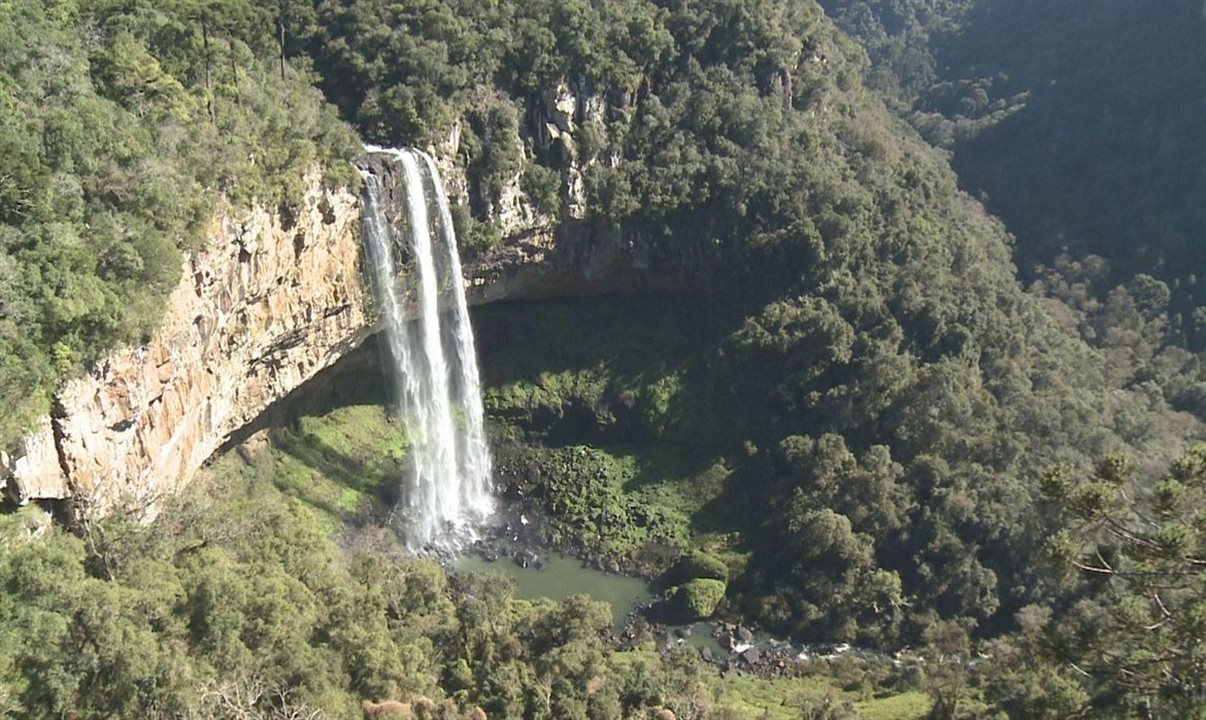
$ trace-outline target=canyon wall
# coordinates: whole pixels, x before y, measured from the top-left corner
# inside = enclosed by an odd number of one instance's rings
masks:
[[[264,207],[217,213],[205,250],[185,259],[181,281],[170,296],[163,323],[148,344],[109,354],[85,374],[62,387],[54,399],[52,412],[15,453],[0,457],[0,479],[17,500],[73,498],[77,513],[154,510],[158,499],[176,490],[233,433],[274,402],[355,347],[371,331],[361,279],[358,199],[347,191],[325,191],[314,174],[299,206],[285,213]]]
[[[14,452],[0,454],[0,486],[19,502],[71,499],[75,513],[154,512],[158,500],[178,490],[219,447],[273,404],[348,353],[377,329],[363,284],[358,198],[345,190],[327,191],[314,173],[300,205],[292,210],[263,207],[218,212],[204,250],[185,259],[181,281],[170,297],[163,324],[148,344],[110,354],[57,393],[50,414]],[[479,198],[505,242],[464,266],[470,304],[510,300],[615,292],[670,292],[703,286],[715,259],[663,244],[633,228],[618,228],[590,221],[585,204],[581,159],[572,139],[577,123],[602,121],[601,101],[561,86],[529,120],[524,133],[536,148],[559,157],[565,213],[558,221],[538,213],[521,190],[518,174],[497,197]],[[432,148],[451,199],[465,204],[477,192],[459,163],[459,125],[444,144]],[[386,167],[370,167],[382,178],[383,202],[394,223],[402,206],[396,173]]]

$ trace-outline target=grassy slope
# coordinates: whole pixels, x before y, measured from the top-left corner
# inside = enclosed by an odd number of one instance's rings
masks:
[[[312,507],[332,531],[353,520],[358,524],[384,519],[397,500],[408,442],[403,427],[390,410],[390,384],[380,371],[380,348],[373,339],[305,384],[263,414],[255,426],[241,430],[234,443],[209,462],[206,474],[240,476],[270,483],[275,489]]]
[[[372,405],[354,405],[336,408],[324,415],[299,417],[294,425],[274,431],[271,438],[274,480],[284,492],[294,494],[335,517],[364,510],[367,503],[385,500],[393,496],[406,446],[405,434],[401,427],[388,419],[384,407]]]
[[[839,704],[851,703],[861,720],[912,720],[926,717],[932,705],[929,696],[919,691],[910,691],[898,694],[883,693],[870,689],[838,689],[831,680],[824,678],[784,679],[765,679],[727,674],[717,681],[720,705],[736,711],[740,717],[765,717],[769,720],[796,720],[801,717],[808,717],[806,711],[823,707],[826,701]]]
[[[809,666],[805,674],[799,677],[770,679],[732,673],[709,672],[705,674],[713,713],[719,717],[746,718],[764,718],[768,720],[797,720],[802,717],[831,717],[821,709],[828,707],[846,710],[838,717],[856,717],[862,720],[918,720],[927,716],[932,702],[926,693],[912,690],[902,692],[890,691],[874,685],[865,667],[842,664],[836,665],[818,664]],[[612,654],[610,662],[618,666],[655,662],[656,654],[650,650],[639,649]]]

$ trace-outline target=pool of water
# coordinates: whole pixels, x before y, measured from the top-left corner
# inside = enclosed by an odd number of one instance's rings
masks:
[[[492,562],[477,556],[465,555],[453,562],[454,570],[465,572],[496,572],[515,579],[516,585],[516,596],[525,599],[547,598],[558,600],[577,594],[586,594],[597,600],[608,602],[612,608],[614,629],[619,630],[630,611],[639,604],[653,599],[653,595],[644,579],[613,575],[586,566],[578,559],[556,554],[544,556],[543,569],[523,568],[506,557]]]
[[[717,658],[723,658],[728,656],[730,651],[727,644],[713,634],[714,627],[710,623],[698,622],[690,626],[691,632],[683,641],[686,645],[700,650],[707,649]]]

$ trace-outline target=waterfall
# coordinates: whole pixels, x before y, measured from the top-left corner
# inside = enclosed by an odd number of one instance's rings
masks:
[[[484,430],[484,414],[479,372],[477,366],[474,338],[470,322],[459,254],[448,199],[433,159],[424,153],[422,157],[433,186],[439,212],[441,234],[449,261],[448,273],[456,281],[451,283],[454,301],[454,321],[453,332],[460,375],[457,384],[457,404],[465,412],[465,421],[458,445],[460,463],[459,470],[465,482],[464,499],[470,512],[479,517],[488,515],[492,510],[489,482],[492,475],[492,466]]]
[[[415,550],[434,545],[454,549],[459,542],[472,538],[474,528],[492,512],[491,463],[484,432],[480,382],[459,257],[448,202],[437,169],[429,156],[418,151],[369,148],[371,153],[383,155],[401,168],[408,245],[413,257],[414,277],[406,279],[417,319],[410,321],[397,269],[391,227],[381,206],[381,180],[366,170],[363,232],[385,330],[399,407],[410,445],[408,468],[401,498],[407,541]],[[440,312],[445,291],[452,295],[450,319]],[[429,212],[433,199],[438,214],[434,221]],[[438,229],[439,243],[433,242],[433,228]],[[445,352],[446,335],[454,352]]]

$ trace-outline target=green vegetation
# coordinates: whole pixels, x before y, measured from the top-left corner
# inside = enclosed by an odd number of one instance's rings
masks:
[[[494,717],[623,718],[670,707],[680,718],[750,714],[1067,717],[1102,712],[1186,715],[1201,710],[1200,453],[1187,455],[1156,485],[1157,470],[1199,425],[1172,410],[1206,408],[1200,284],[1202,94],[1182,91],[1202,76],[1199,7],[1154,14],[1134,3],[908,0],[824,3],[869,49],[860,51],[813,3],[784,0],[539,0],[532,2],[187,2],[0,0],[0,403],[0,447],[46,410],[55,384],[102,350],[147,337],[181,264],[223,202],[288,203],[314,162],[346,182],[355,139],[324,107],[312,84],[370,141],[441,147],[458,132],[471,203],[455,215],[468,248],[487,254],[501,242],[492,206],[515,181],[543,213],[559,220],[571,155],[582,174],[588,209],[576,231],[614,233],[681,277],[697,294],[511,304],[476,317],[501,481],[547,514],[548,541],[649,573],[668,569],[683,550],[706,549],[670,587],[684,615],[731,613],[797,639],[918,648],[927,663],[907,678],[871,674],[787,690],[764,705],[738,679],[726,690],[688,657],[605,651],[606,608],[580,598],[559,603],[514,601],[495,578],[448,579],[433,565],[400,556],[380,521],[407,444],[385,414],[362,399],[330,412],[307,409],[211,467],[210,492],[190,494],[144,531],[119,518],[27,539],[28,512],[0,517],[0,702],[10,714],[98,717],[230,714],[229,698],[254,694],[259,715],[305,706],[353,716],[360,698],[427,696],[458,717],[480,704]],[[547,126],[561,88],[601,108],[560,137]],[[1015,233],[1031,294],[1015,281],[1012,238],[957,186],[986,193]],[[955,167],[888,111],[883,98],[933,142],[953,148]],[[1054,570],[1070,557],[1100,578],[1079,581]],[[1137,471],[1101,458],[1120,451],[1142,460]]]
[[[325,108],[307,65],[273,63],[277,48],[269,11],[252,2],[184,2],[7,0],[0,4],[0,405],[0,449],[12,444],[37,416],[49,412],[50,397],[60,380],[113,346],[143,342],[155,327],[181,270],[180,252],[197,248],[222,202],[284,204],[298,197],[304,170],[321,163],[334,184],[352,180],[346,160],[357,147],[356,137]]]
[[[707,618],[715,614],[727,591],[729,572],[724,562],[714,555],[696,550],[690,550],[682,555],[674,565],[662,576],[662,581],[670,586],[665,593],[669,615],[687,622]]]
[[[692,550],[683,554],[669,574],[676,582],[683,582],[696,578],[716,580],[724,582],[729,581],[729,572],[723,561],[714,555],[697,550]]]
[[[991,206],[1018,236],[1018,249],[1025,271],[1035,262],[1049,264],[1063,251],[1078,259],[1092,253],[1110,259],[1114,282],[1147,272],[1168,282],[1183,281],[1206,260],[1192,237],[1202,222],[1200,177],[1206,145],[1202,138],[1203,97],[1186,90],[1204,81],[1201,5],[1190,2],[1174,3],[1158,14],[1128,0],[1105,0],[1085,7],[1018,0],[875,0],[871,2],[822,1],[841,26],[865,46],[875,68],[871,80],[932,142],[954,150],[954,166],[967,186],[987,192]],[[1109,47],[1098,42],[1103,36],[1116,40]],[[1182,285],[1190,299],[1196,290]]]
[[[524,446],[497,458],[497,474],[507,486],[506,491],[524,498],[549,517],[544,539],[550,546],[598,555],[609,562],[630,572],[652,574],[664,570],[668,549],[685,547],[690,541],[688,514],[681,507],[661,502],[655,489],[634,487],[639,459],[633,455],[613,455],[606,450],[583,446],[549,449],[538,446]]]
[[[665,546],[718,550],[735,573],[730,589],[733,609],[803,638],[887,645],[920,640],[926,627],[948,617],[1007,624],[1019,608],[1055,590],[1040,560],[1039,532],[1045,515],[1015,511],[1036,500],[1039,463],[1026,453],[1026,424],[1042,417],[1037,399],[1025,406],[966,397],[977,388],[966,368],[946,379],[932,367],[881,414],[902,423],[886,443],[861,449],[866,430],[832,431],[842,419],[837,404],[825,412],[791,412],[782,404],[796,399],[799,390],[762,385],[787,376],[787,367],[815,370],[815,360],[793,357],[791,366],[767,352],[756,365],[740,355],[750,337],[773,347],[752,321],[739,322],[699,301],[651,297],[615,298],[488,306],[476,316],[490,417],[499,425],[501,482],[551,514],[550,541],[563,546],[582,547],[638,572],[664,571],[674,559]],[[987,454],[1012,433],[1016,439],[1016,483],[1000,471],[987,478],[983,464],[969,464],[970,439],[979,421]],[[1047,415],[1049,451],[1067,454],[1074,442],[1058,436],[1078,426]],[[1044,381],[1057,402],[1069,402],[1071,375]],[[818,349],[809,333],[799,339],[777,339],[787,353]],[[965,414],[947,417],[920,412],[938,402]],[[888,384],[888,378],[851,372],[851,382]],[[1091,393],[1085,388],[1071,407],[1091,408]],[[799,432],[808,427],[825,429],[816,436]],[[666,396],[653,391],[669,385],[675,389]],[[848,388],[835,399],[860,396]],[[961,366],[946,362],[942,374]],[[871,361],[853,354],[849,363]]]
[[[0,518],[0,709],[15,718],[57,716],[139,718],[156,716],[277,718],[284,716],[360,717],[360,701],[402,700],[418,706],[430,701],[430,718],[464,719],[478,706],[492,718],[599,718],[650,717],[656,709],[670,708],[681,718],[737,718],[749,704],[784,695],[786,708],[809,693],[859,700],[866,694],[840,689],[838,678],[724,679],[685,652],[618,651],[608,643],[612,622],[609,606],[576,595],[560,601],[516,599],[509,581],[493,573],[448,577],[435,562],[407,556],[392,529],[377,522],[390,502],[371,465],[363,474],[348,467],[347,451],[362,456],[399,449],[399,439],[377,408],[338,401],[332,408],[311,407],[224,454],[205,471],[192,492],[171,502],[148,528],[119,517],[81,524],[70,534],[31,508]],[[894,718],[916,718],[915,692],[869,700],[867,710],[899,706]],[[332,506],[341,490],[362,491],[370,509]]]
[[[699,355],[724,342],[727,323],[712,319],[713,332],[674,333],[681,310],[693,303],[669,298],[613,298],[488,306],[475,319],[481,339],[490,410],[505,449],[499,463],[504,483],[520,482],[525,498],[552,515],[550,541],[600,552],[634,571],[670,570],[663,576],[680,617],[708,616],[715,600],[680,587],[696,578],[733,579],[722,615],[742,610],[768,624],[786,621],[805,639],[831,638],[889,647],[903,639],[919,648],[930,664],[909,682],[926,694],[902,695],[883,677],[867,681],[865,693],[892,692],[892,698],[851,706],[864,715],[874,708],[897,708],[885,717],[919,717],[934,709],[935,717],[1070,717],[1114,701],[1111,681],[1086,683],[1070,663],[1085,670],[1097,659],[1157,657],[1159,651],[1124,634],[1123,619],[1151,642],[1193,642],[1195,615],[1186,607],[1183,626],[1165,635],[1139,629],[1159,622],[1154,603],[1136,617],[1109,614],[1117,599],[1060,575],[1070,540],[1051,545],[1043,539],[1061,522],[1047,506],[1055,492],[1101,502],[1136,496],[1133,490],[1073,489],[1074,465],[1031,478],[1023,495],[1011,495],[1000,477],[947,486],[951,463],[926,456],[915,465],[925,483],[910,489],[906,469],[883,445],[856,454],[842,435],[787,436],[770,452],[746,441],[719,459],[714,454],[719,420],[736,412],[723,395],[712,395]],[[701,445],[693,444],[694,430],[658,432],[644,418],[654,395],[643,390],[670,376],[688,378],[675,398],[696,408],[688,428],[714,426]],[[1197,487],[1195,453],[1173,464],[1177,484],[1164,483],[1159,493],[1183,513],[1166,535],[1178,538],[1174,553],[1195,543],[1182,537],[1198,516]],[[980,563],[1016,568],[1029,585],[1023,605],[1012,608],[974,585],[996,580]],[[765,702],[765,686],[753,701],[734,701],[731,707],[793,713],[801,697],[841,713],[847,699],[793,689],[779,702]],[[967,552],[955,531],[961,528],[982,549],[990,537],[1013,538],[999,550]],[[977,630],[976,616],[952,611],[956,606],[996,613],[999,625]],[[1069,510],[1103,525],[1097,507],[1079,499],[1068,503]],[[1201,589],[1175,592],[1164,603],[1200,599]],[[1026,497],[1043,498],[1026,517],[1014,509]],[[978,653],[987,657],[971,668],[950,662]],[[678,510],[672,535],[664,532],[667,509]],[[687,551],[674,565],[663,543]],[[543,446],[595,437],[596,445]],[[739,601],[759,597],[754,616]],[[639,306],[643,323],[624,323]],[[1199,670],[1184,667],[1179,677],[1201,677]],[[778,488],[770,500],[759,480]],[[1139,482],[1128,465],[1124,482]],[[909,590],[908,582],[925,583],[923,591]],[[1174,562],[1162,572],[1185,571]]]
[[[16,717],[59,716],[138,718],[159,715],[202,717],[275,717],[274,713],[321,710],[336,717],[358,716],[360,699],[429,697],[438,703],[451,702],[440,718],[464,718],[475,704],[485,707],[493,717],[572,717],[564,709],[607,701],[622,709],[621,694],[631,681],[609,672],[601,640],[611,621],[606,606],[579,597],[558,603],[513,601],[507,586],[472,576],[450,581],[434,563],[372,548],[373,534],[356,538],[354,551],[343,553],[327,536],[327,529],[313,509],[263,483],[234,480],[216,484],[165,512],[159,523],[144,532],[113,521],[89,528],[83,540],[51,528],[44,537],[28,538],[24,513],[5,517],[0,612],[5,673],[1,683],[5,714]],[[627,702],[657,704],[674,694],[674,680],[655,680],[646,694]],[[606,676],[609,688],[598,697],[586,695],[587,679]]]
[[[670,610],[687,622],[711,617],[724,597],[727,583],[720,580],[699,578],[691,580],[672,589],[669,595]]]
[[[487,355],[488,410],[527,440],[551,445],[671,445],[684,449],[688,478],[718,464],[727,470],[711,495],[679,487],[660,496],[692,514],[692,532],[713,535],[741,557],[745,572],[732,585],[743,611],[777,628],[811,637],[887,644],[918,639],[937,621],[965,617],[986,632],[1007,628],[1015,611],[1053,591],[1038,563],[1041,523],[1035,477],[1054,458],[1087,464],[1108,450],[1153,444],[1158,457],[1179,429],[1163,398],[1120,386],[1089,347],[1066,335],[1041,303],[1016,287],[1005,231],[962,196],[942,159],[897,124],[859,81],[860,55],[812,6],[768,1],[697,6],[685,3],[572,4],[477,7],[432,4],[419,14],[380,17],[372,3],[335,10],[317,32],[316,67],[341,68],[328,92],[373,138],[393,142],[435,141],[482,96],[522,110],[492,112],[494,139],[507,137],[536,138],[526,119],[546,109],[543,91],[564,80],[578,92],[608,98],[607,119],[592,140],[612,162],[592,165],[585,171],[590,220],[654,238],[656,251],[698,271],[718,308],[692,332],[674,327],[677,309],[641,308],[639,328],[608,312],[567,319],[571,306],[510,323],[496,372]],[[565,508],[572,523],[588,523],[591,508],[632,515],[605,463],[574,468],[577,506]],[[496,147],[465,162],[495,180],[521,166]],[[406,101],[425,122],[409,123],[407,111],[363,115],[385,98]],[[436,64],[422,75],[404,70],[425,47]],[[414,98],[442,97],[430,114]],[[558,167],[533,144],[536,161]]]
[[[690,406],[698,394],[681,392],[703,378],[697,363],[699,351],[721,336],[736,320],[720,301],[705,297],[616,296],[604,300],[563,298],[556,302],[495,304],[476,311],[474,320],[486,386],[483,404],[492,417],[530,437],[557,445],[562,438],[627,442],[657,437],[661,448],[706,447],[718,436],[703,408]]]
[[[1136,482],[1134,467],[1124,455],[1108,456],[1088,478],[1067,467],[1052,468],[1042,479],[1043,491],[1067,515],[1066,527],[1049,540],[1050,553],[1072,571],[1079,571],[1088,585],[1087,600],[1047,625],[1054,660],[1075,663],[1093,677],[1097,699],[1111,707],[1188,718],[1202,711],[1201,691],[1206,673],[1206,663],[1201,656],[1201,642],[1206,633],[1206,517],[1206,445],[1200,445],[1172,460],[1163,478],[1149,489]]]
[[[797,720],[802,717],[829,720],[919,720],[927,717],[932,704],[925,692],[909,691],[874,697],[871,688],[873,682],[866,671],[854,670],[860,679],[846,679],[840,670],[831,677],[806,675],[803,679],[761,679],[728,674],[720,680],[720,703],[738,717],[747,718],[765,717],[771,720]],[[839,687],[838,682],[843,682],[849,687]]]
[[[1206,98],[1194,89],[1206,82],[1206,46],[1202,42],[1202,7],[1193,1],[1172,2],[1158,12],[1130,0],[1105,0],[1089,3],[1039,3],[1020,0],[822,0],[841,27],[865,45],[872,63],[871,84],[932,143],[950,150],[963,187],[980,196],[1017,238],[1015,249],[1022,275],[1036,293],[1068,306],[1055,307],[1065,325],[1108,354],[1111,369],[1124,383],[1151,383],[1175,407],[1206,418],[1206,291],[1199,278],[1206,259],[1199,236],[1206,219],[1203,169],[1206,165]]]
[[[320,416],[299,416],[288,425],[267,431],[264,440],[270,450],[256,456],[249,477],[275,484],[283,491],[307,503],[324,518],[331,532],[340,528],[349,516],[372,513],[396,500],[396,487],[401,476],[406,440],[401,428],[387,418],[383,404],[340,406]],[[215,463],[218,469],[236,467],[243,460],[229,454]]]

